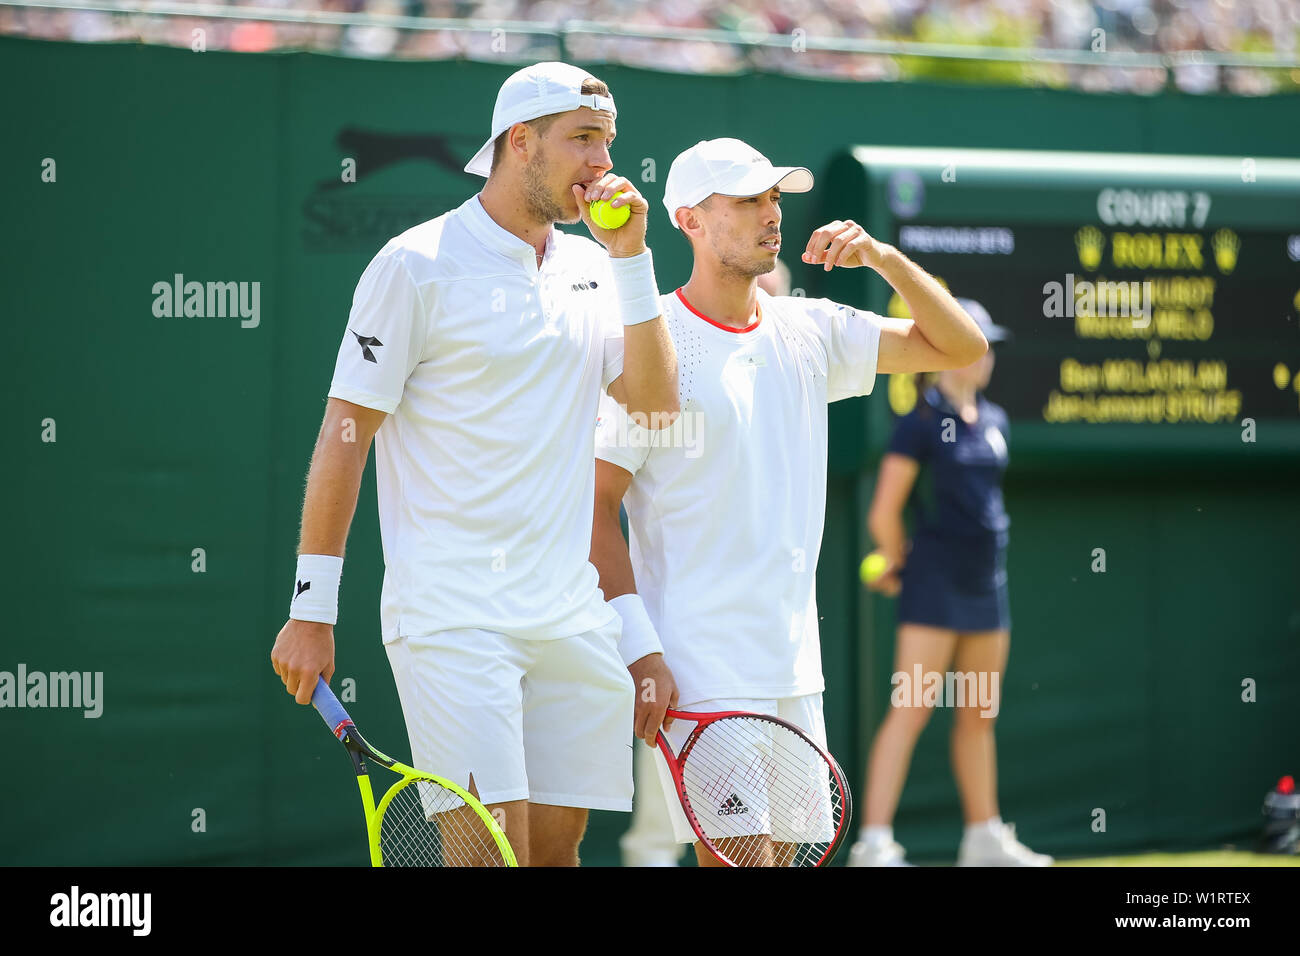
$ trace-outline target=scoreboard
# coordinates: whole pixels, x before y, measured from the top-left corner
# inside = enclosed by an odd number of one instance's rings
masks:
[[[1094,455],[1118,449],[1138,457],[1250,450],[1272,459],[1300,454],[1300,161],[1258,158],[858,147],[833,161],[823,190],[822,219],[855,218],[936,276],[955,296],[977,300],[1013,337],[994,346],[995,370],[986,395],[1009,412],[1018,458]],[[906,304],[871,270],[834,270],[818,293],[893,316],[907,317]],[[894,375],[888,380],[888,402],[867,402],[865,447],[878,454],[888,436],[889,415],[910,411],[917,392],[912,376]]]

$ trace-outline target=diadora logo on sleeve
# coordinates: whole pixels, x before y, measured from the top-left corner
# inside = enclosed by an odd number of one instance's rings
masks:
[[[377,364],[377,359],[372,351],[372,347],[382,347],[383,343],[373,336],[363,336],[349,329],[356,338],[361,348],[364,360]]]

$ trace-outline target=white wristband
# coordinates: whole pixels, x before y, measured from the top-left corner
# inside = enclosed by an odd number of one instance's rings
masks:
[[[628,666],[648,654],[664,652],[661,643],[640,596],[634,593],[630,593],[613,598],[608,602],[619,614],[622,619],[622,633],[619,643],[619,650],[624,662]]]
[[[335,624],[337,620],[338,594],[343,563],[343,557],[329,555],[303,554],[298,556],[296,577],[289,617],[296,620]]]
[[[610,259],[620,305],[621,318],[624,326],[640,324],[654,319],[660,315],[659,293],[653,270],[651,251],[647,249],[642,253],[631,257]]]

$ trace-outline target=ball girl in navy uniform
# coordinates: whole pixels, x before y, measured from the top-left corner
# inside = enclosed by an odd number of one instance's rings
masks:
[[[916,673],[976,673],[976,699],[955,708],[950,756],[966,822],[957,865],[1046,866],[1053,858],[1028,850],[1000,818],[996,792],[996,756],[993,728],[1009,646],[1010,620],[1005,556],[1010,522],[1002,503],[1001,482],[1008,458],[1008,423],[1005,411],[982,396],[995,364],[992,344],[1008,337],[977,302],[958,300],[985,333],[991,348],[981,360],[967,368],[942,372],[920,392],[915,408],[897,421],[887,454],[883,457],[867,525],[876,550],[889,561],[885,572],[868,586],[888,596],[898,596],[895,672],[912,681]],[[903,707],[892,704],[872,744],[868,767],[864,821],[849,864],[860,866],[905,865],[903,848],[893,839],[892,823],[917,739],[931,716],[932,706],[911,704],[907,693]],[[902,511],[911,501],[914,534],[908,546]]]

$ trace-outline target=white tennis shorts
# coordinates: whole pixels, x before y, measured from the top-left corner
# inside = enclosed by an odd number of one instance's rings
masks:
[[[396,682],[411,745],[413,765],[467,787],[471,776],[480,799],[485,805],[526,799],[541,804],[630,812],[633,786],[631,732],[635,702],[635,686],[617,650],[621,621],[616,617],[609,625],[573,637],[551,640],[526,640],[479,629],[446,630],[422,637],[404,637],[385,645]]]
[[[761,781],[746,780],[747,774],[727,768],[715,768],[720,778],[717,805],[702,806],[693,799],[692,806],[702,827],[711,839],[726,836],[768,834],[776,841],[801,843],[822,842],[832,839],[833,831],[821,816],[811,827],[802,819],[795,821],[786,809],[770,807],[767,792]],[[781,699],[729,699],[702,701],[679,709],[692,712],[748,711],[777,717],[794,724],[825,749],[826,736],[821,693]],[[667,764],[660,752],[656,760],[660,793],[653,798],[666,801],[675,839],[679,843],[692,843],[698,839],[683,811]],[[666,735],[675,754],[679,753],[697,724],[677,719]],[[829,785],[824,772],[824,762],[819,758],[808,766],[808,784],[829,801]]]

